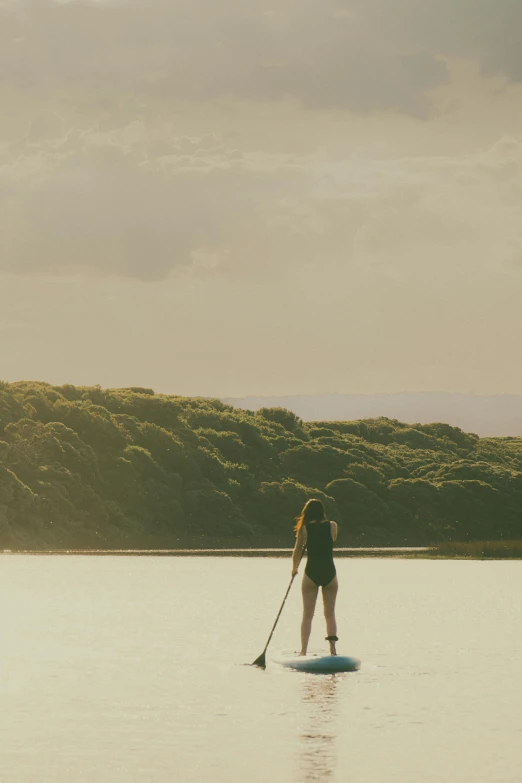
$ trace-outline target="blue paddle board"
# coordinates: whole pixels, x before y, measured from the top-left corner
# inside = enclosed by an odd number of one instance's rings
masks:
[[[361,663],[357,658],[338,655],[315,655],[299,656],[294,653],[275,653],[271,660],[283,667],[298,671],[314,673],[322,673],[326,674],[346,672],[353,672],[359,670]]]

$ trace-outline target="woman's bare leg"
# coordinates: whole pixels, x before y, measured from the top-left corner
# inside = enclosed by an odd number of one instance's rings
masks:
[[[302,582],[303,614],[301,628],[301,650],[300,655],[306,655],[316,603],[318,592],[318,586],[304,573]]]
[[[327,636],[337,636],[337,627],[335,613],[335,606],[338,589],[338,581],[336,575],[333,580],[327,585],[322,588],[322,593],[324,609],[324,613],[326,624]],[[330,642],[330,646],[332,654],[335,654],[335,643]]]

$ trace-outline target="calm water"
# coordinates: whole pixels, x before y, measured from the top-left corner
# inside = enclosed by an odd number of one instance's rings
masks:
[[[266,672],[242,665],[260,654],[289,580],[290,564],[281,559],[193,558],[124,558],[0,556],[0,781],[10,783],[153,783],[215,783],[328,781],[332,783],[520,782],[522,778],[522,563],[353,559],[339,561],[339,651],[362,658],[361,672],[333,677],[301,674],[269,666]],[[296,583],[274,639],[274,649],[295,649],[298,644],[300,598]],[[310,647],[325,650],[323,619],[318,612]]]

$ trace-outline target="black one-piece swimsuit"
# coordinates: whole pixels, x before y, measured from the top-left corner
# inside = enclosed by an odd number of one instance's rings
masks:
[[[331,534],[331,526],[329,521],[310,523],[306,525],[307,531],[307,546],[308,554],[305,574],[318,586],[325,586],[329,584],[336,575],[336,570],[333,558],[333,542]]]

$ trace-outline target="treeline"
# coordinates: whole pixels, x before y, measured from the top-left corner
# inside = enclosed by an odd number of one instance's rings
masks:
[[[287,409],[273,408],[253,412],[237,410],[217,400],[159,395],[148,389],[136,388],[107,390],[97,387],[52,386],[41,382],[0,383],[0,549],[41,548],[291,546],[293,520],[308,497],[321,497],[330,517],[340,521],[340,546],[426,545],[443,541],[522,539],[522,438],[482,438],[442,423],[412,426],[384,418],[351,422],[304,423]]]

